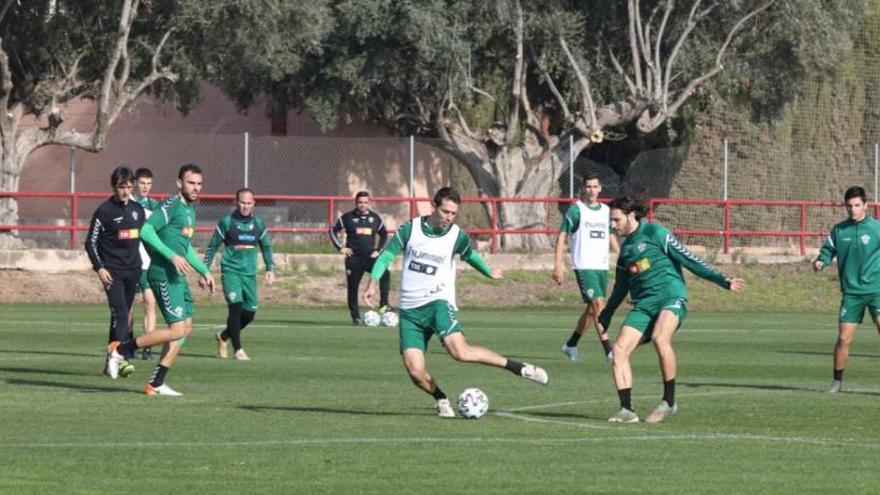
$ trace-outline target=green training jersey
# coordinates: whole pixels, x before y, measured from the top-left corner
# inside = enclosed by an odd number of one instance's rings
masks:
[[[858,295],[876,294],[880,292],[880,222],[872,217],[866,216],[862,221],[856,222],[848,219],[834,226],[821,249],[817,260],[828,266],[835,256],[837,259],[840,289],[843,294]]]
[[[146,197],[140,197],[132,196],[132,199],[136,202],[146,210],[149,211],[153,211],[157,209],[161,206],[161,202],[157,200]]]
[[[687,291],[682,270],[682,265],[696,275],[725,288],[729,288],[729,283],[725,275],[713,269],[692,253],[662,224],[641,220],[637,229],[621,243],[616,268],[616,278],[613,290],[606,307],[600,316],[600,321],[608,323],[615,310],[629,292],[635,305],[646,298],[676,298],[687,299]]]
[[[243,217],[237,210],[219,221],[208,246],[203,261],[210,268],[220,243],[225,245],[221,258],[221,272],[252,276],[256,274],[257,267],[258,249],[262,254],[263,260],[267,271],[274,271],[275,267],[272,256],[270,236],[263,220],[253,215]]]
[[[179,193],[175,193],[162,202],[158,209],[154,211],[147,221],[155,230],[160,241],[174,254],[186,257],[192,248],[191,243],[195,231],[196,221],[196,215],[194,205],[187,203],[180,197]],[[148,273],[148,278],[152,280],[164,280],[175,279],[178,275],[176,269],[169,259],[157,252],[157,248],[147,243],[147,248],[151,259],[151,263]]]

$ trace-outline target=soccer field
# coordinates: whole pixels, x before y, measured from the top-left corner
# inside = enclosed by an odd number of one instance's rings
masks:
[[[490,398],[490,412],[481,420],[443,420],[434,415],[431,398],[411,385],[399,360],[395,329],[350,327],[346,311],[265,308],[243,335],[251,363],[216,359],[213,331],[224,319],[223,307],[198,309],[195,329],[167,382],[184,394],[183,398],[147,397],[141,392],[155,362],[139,362],[133,377],[114,381],[100,374],[108,311],[102,306],[0,305],[0,418],[0,493],[443,493],[876,493],[880,484],[880,346],[875,331],[864,325],[857,334],[842,393],[832,396],[819,392],[829,383],[836,320],[834,314],[691,314],[677,338],[679,412],[662,424],[611,425],[605,419],[618,409],[617,396],[593,333],[582,339],[583,364],[568,363],[560,351],[577,311],[464,310],[459,314],[471,341],[547,368],[551,383],[544,388],[499,369],[453,362],[435,340],[428,351],[429,368],[453,400],[464,387],[480,387]],[[634,357],[634,405],[643,416],[657,404],[663,391],[654,350],[644,347]]]

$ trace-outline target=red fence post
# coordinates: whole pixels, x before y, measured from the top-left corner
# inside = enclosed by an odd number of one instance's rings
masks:
[[[799,234],[800,254],[801,256],[805,255],[806,224],[806,203],[802,202],[800,208],[800,230]]]
[[[328,221],[329,219],[328,225],[333,226],[335,222],[335,199],[331,197],[328,201]]]
[[[490,203],[492,208],[492,232],[491,247],[490,252],[493,254],[497,253],[498,249],[498,207],[497,203],[494,199],[490,199]]]
[[[649,199],[649,206],[648,217],[649,221],[653,222],[654,220],[654,215],[655,203],[653,198]]]
[[[730,244],[731,234],[730,229],[731,205],[729,200],[725,200],[724,205],[724,254],[729,254],[730,250]]]
[[[70,250],[77,250],[78,238],[77,229],[78,205],[78,201],[77,197],[75,193],[71,193],[71,201],[70,244]]]

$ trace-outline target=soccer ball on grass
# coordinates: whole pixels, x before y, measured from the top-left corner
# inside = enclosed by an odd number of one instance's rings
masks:
[[[372,310],[368,310],[363,316],[362,320],[364,325],[368,327],[376,327],[380,325],[381,321],[381,317],[378,312]]]
[[[478,419],[484,415],[487,411],[489,406],[489,402],[487,397],[484,392],[476,388],[468,388],[461,393],[458,400],[458,411],[464,418],[471,419]]]
[[[383,326],[390,327],[396,327],[399,322],[398,314],[394,312],[389,310],[382,315],[381,320]]]

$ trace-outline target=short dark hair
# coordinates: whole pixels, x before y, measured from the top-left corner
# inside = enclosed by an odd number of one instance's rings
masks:
[[[442,205],[443,200],[447,199],[452,201],[456,204],[461,204],[461,199],[460,194],[454,188],[446,186],[439,189],[435,194],[433,198],[433,202],[434,206],[438,207]]]
[[[601,186],[601,181],[600,177],[596,174],[595,173],[591,173],[586,175],[585,175],[582,180],[582,184],[586,184],[587,181],[594,180],[598,180]]]
[[[238,201],[240,197],[241,194],[245,193],[249,193],[253,195],[255,195],[254,191],[252,189],[245,187],[244,187],[237,190],[236,193],[235,197],[236,201]]]
[[[192,163],[182,165],[179,170],[178,179],[182,180],[186,173],[189,172],[202,175],[202,171],[198,165]]]
[[[369,198],[370,194],[367,190],[363,190],[356,193],[354,198],[355,202],[359,199],[363,197],[365,197]]]
[[[111,175],[111,186],[115,188],[119,185],[129,182],[134,182],[134,173],[129,167],[125,166],[121,166],[114,169]]]
[[[844,201],[848,201],[850,199],[858,197],[862,199],[863,202],[867,203],[866,197],[866,193],[864,188],[860,186],[852,186],[847,189],[844,196]]]
[[[635,212],[637,220],[645,216],[646,216],[649,211],[648,205],[642,200],[633,196],[618,196],[611,201],[609,205],[609,209],[617,209],[621,211],[625,214]]]
[[[136,181],[137,180],[143,178],[153,178],[153,174],[151,170],[147,168],[142,167],[137,169],[134,176]]]

